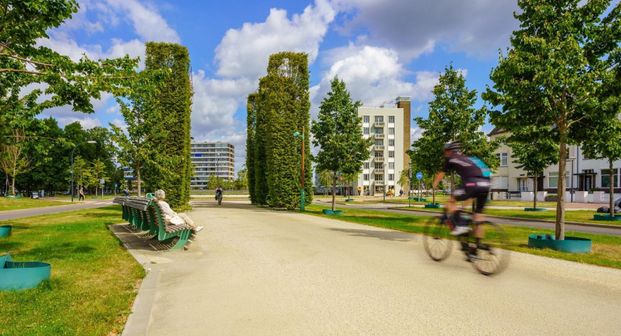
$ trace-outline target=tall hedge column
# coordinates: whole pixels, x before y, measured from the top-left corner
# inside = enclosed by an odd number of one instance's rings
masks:
[[[247,130],[246,153],[246,162],[248,186],[251,201],[252,205],[257,203],[255,188],[255,148],[256,122],[257,124],[256,115],[256,102],[257,94],[253,93],[248,96],[247,103]]]
[[[144,179],[152,189],[160,188],[166,191],[168,201],[175,209],[182,209],[187,208],[190,196],[190,181],[192,170],[190,155],[190,126],[192,89],[189,74],[189,53],[186,47],[177,44],[149,42],[146,46],[146,71],[160,71],[161,79],[158,83],[158,92],[151,104],[152,111],[150,118],[158,118],[157,122],[151,122],[157,127],[153,131],[161,135],[159,144],[156,145],[158,151],[165,154],[166,159],[152,164],[149,176]]]

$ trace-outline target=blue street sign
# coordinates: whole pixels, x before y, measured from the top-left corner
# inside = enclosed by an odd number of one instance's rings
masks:
[[[418,180],[422,180],[423,176],[422,172],[417,172],[416,175],[415,175]]]

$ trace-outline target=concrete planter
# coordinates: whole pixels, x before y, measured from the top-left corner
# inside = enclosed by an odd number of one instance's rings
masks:
[[[617,214],[613,217],[610,216],[610,214],[594,214],[593,220],[604,221],[621,221],[621,215]]]
[[[322,210],[323,214],[328,215],[340,215],[342,214],[342,210],[334,210],[328,209],[324,209]]]
[[[0,237],[7,237],[11,235],[12,230],[12,226],[10,225],[4,225],[0,226]]]
[[[578,191],[574,192],[574,202],[583,203],[587,203],[588,201],[588,192],[586,191]]]
[[[553,236],[546,234],[530,234],[528,240],[528,246],[536,248],[548,248],[559,251],[573,253],[587,253],[591,252],[592,244],[591,240],[583,238],[566,236],[564,240],[556,240]]]
[[[523,201],[533,201],[534,199],[534,193],[532,192],[521,192],[520,195],[520,200]]]
[[[546,209],[544,208],[534,208],[530,207],[528,208],[524,208],[524,211],[532,211],[530,212],[534,211],[538,212],[539,211],[546,211]]]
[[[40,262],[13,262],[10,255],[2,255],[0,258],[0,291],[5,290],[15,290],[30,289],[38,286],[41,282],[50,278],[51,274],[51,264]]]
[[[438,203],[429,203],[424,205],[425,208],[439,208],[442,206]]]
[[[545,199],[547,196],[548,192],[546,191],[538,191],[537,194],[537,201],[545,201]]]
[[[595,191],[594,193],[593,191],[592,202],[595,203],[605,203],[608,199],[608,198],[605,193],[606,192],[600,191]]]

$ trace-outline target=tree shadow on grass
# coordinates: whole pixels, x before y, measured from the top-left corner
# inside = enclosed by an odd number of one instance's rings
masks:
[[[80,243],[68,242],[59,244],[48,244],[44,246],[37,247],[23,252],[32,255],[41,256],[41,258],[46,260],[53,259],[60,259],[75,258],[77,254],[89,254],[97,249],[85,244]]]
[[[0,255],[3,254],[16,250],[20,249],[24,244],[20,242],[8,241],[4,241],[2,240],[7,238],[0,238]]]
[[[399,232],[391,231],[370,230],[356,229],[347,229],[329,228],[329,230],[339,232],[346,233],[351,236],[371,238],[375,238],[383,240],[403,242],[408,242],[414,239],[414,236],[411,234]]]

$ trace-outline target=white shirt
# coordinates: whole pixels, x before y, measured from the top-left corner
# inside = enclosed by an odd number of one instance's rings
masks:
[[[158,200],[158,202],[163,212],[165,221],[169,222],[171,224],[176,225],[180,225],[185,224],[185,222],[177,213],[172,210],[168,203],[162,200]]]

